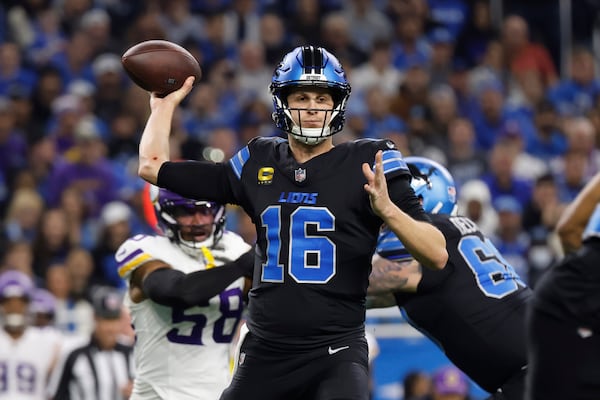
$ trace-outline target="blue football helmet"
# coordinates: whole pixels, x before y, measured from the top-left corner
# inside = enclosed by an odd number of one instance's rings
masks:
[[[456,190],[454,180],[447,169],[435,161],[422,157],[407,157],[403,159],[407,164],[413,176],[411,181],[411,185],[417,197],[422,200],[422,207],[427,213],[436,214],[446,214],[455,215],[457,210],[456,201]],[[389,228],[385,227],[381,231],[379,235],[376,250],[377,254],[384,258],[396,261],[400,261],[412,258],[412,257],[405,248],[403,244]]]
[[[296,48],[284,56],[283,60],[275,69],[270,87],[275,110],[272,116],[277,128],[293,135],[303,143],[314,145],[320,143],[326,138],[342,130],[345,120],[345,110],[351,89],[341,64],[335,56],[322,47],[308,46],[302,46]],[[319,87],[329,89],[334,101],[334,108],[327,111],[330,115],[329,119],[322,128],[304,128],[296,124],[292,118],[292,111],[300,111],[288,107],[287,100],[290,90],[299,87]]]
[[[582,236],[583,240],[586,240],[592,238],[600,238],[600,204],[596,206],[594,211],[590,217],[587,224]]]
[[[403,159],[408,165],[413,177],[411,185],[415,193],[422,201],[422,207],[427,213],[436,214],[444,214],[455,215],[457,211],[456,187],[453,178],[447,169],[440,164],[432,160],[422,157],[407,157]]]
[[[162,231],[170,240],[176,244],[187,254],[195,258],[202,256],[202,247],[212,248],[216,246],[223,234],[226,219],[225,210],[225,206],[214,202],[199,200],[188,199],[181,196],[164,188],[152,187],[150,191],[151,200],[153,204],[159,227]],[[207,239],[201,242],[186,240],[181,236],[181,226],[177,221],[177,216],[197,209],[201,209],[205,212],[214,215],[214,221],[211,228],[211,232]],[[192,231],[205,232],[207,227],[203,225],[194,226],[190,227]]]

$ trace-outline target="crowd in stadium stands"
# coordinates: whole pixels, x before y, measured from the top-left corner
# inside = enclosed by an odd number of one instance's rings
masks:
[[[583,30],[586,14],[581,3],[573,12],[583,19],[572,27],[574,42],[562,72],[557,35],[558,2],[528,2],[519,9],[518,2],[504,1],[504,15],[495,15],[490,0],[294,0],[130,0],[8,0],[0,4],[0,269],[21,269],[56,298],[56,326],[65,333],[92,333],[93,313],[88,294],[94,284],[123,288],[113,255],[123,241],[134,234],[153,232],[143,215],[144,182],[137,176],[138,142],[150,110],[148,94],[133,84],[122,68],[119,57],[129,46],[148,39],[166,39],[186,47],[199,60],[204,74],[176,116],[171,136],[172,159],[227,160],[252,137],[280,135],[271,123],[272,101],[267,85],[277,62],[293,47],[304,44],[320,45],[335,54],[345,67],[352,88],[345,131],[333,139],[339,141],[367,137],[392,139],[405,155],[427,156],[446,166],[457,180],[460,212],[474,220],[526,282],[535,288],[535,282],[561,253],[552,233],[563,208],[600,168],[600,80],[595,74],[595,59]],[[240,209],[228,209],[228,228],[241,234],[251,244],[254,240],[254,226]]]

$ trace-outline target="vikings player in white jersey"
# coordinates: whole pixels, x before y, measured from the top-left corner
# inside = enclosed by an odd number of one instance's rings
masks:
[[[135,349],[136,376],[131,400],[170,399],[186,400],[217,399],[230,380],[229,356],[230,346],[242,313],[245,278],[251,276],[254,262],[254,250],[237,234],[224,230],[225,207],[212,202],[187,199],[166,190],[153,187],[151,193],[158,224],[165,236],[137,235],[124,242],[115,254],[120,276],[129,284],[125,303],[130,311],[136,336]]]
[[[47,400],[46,386],[48,377],[58,357],[61,343],[58,335],[48,333],[41,329],[29,325],[29,303],[34,289],[34,285],[31,279],[23,273],[15,270],[8,270],[0,274],[0,319],[2,327],[0,331],[0,399],[15,400]]]

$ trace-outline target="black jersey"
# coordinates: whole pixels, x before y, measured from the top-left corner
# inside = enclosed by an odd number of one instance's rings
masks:
[[[376,152],[383,149],[383,164],[391,199],[416,220],[429,220],[410,187],[410,173],[399,152],[390,140],[360,140],[341,144],[303,164],[297,163],[291,154],[288,141],[280,138],[255,138],[224,166],[225,173],[215,165],[221,180],[202,181],[208,167],[198,164],[196,174],[198,184],[181,182],[182,166],[166,165],[159,173],[159,184],[188,197],[240,204],[257,226],[257,249],[261,258],[255,267],[253,286],[249,295],[249,328],[256,337],[286,348],[292,345],[312,347],[348,336],[364,334],[365,300],[372,257],[382,220],[372,212],[368,195],[364,188],[366,181],[362,171],[362,163],[373,165]]]
[[[407,320],[441,347],[448,358],[484,389],[493,392],[502,386],[508,379],[516,374],[527,364],[525,341],[525,311],[531,292],[491,242],[479,230],[475,223],[465,217],[442,215],[431,215],[432,223],[444,234],[449,258],[446,267],[439,271],[423,268],[422,279],[415,293],[395,293],[396,300]]]
[[[586,327],[600,333],[600,238],[590,238],[584,242],[582,248],[576,252],[568,255],[542,277],[536,288],[533,305],[537,309],[576,326]]]

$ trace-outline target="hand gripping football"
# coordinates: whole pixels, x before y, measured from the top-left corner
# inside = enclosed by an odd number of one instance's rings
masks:
[[[163,40],[149,40],[137,44],[129,48],[122,56],[122,64],[129,77],[139,86],[145,90],[156,93],[160,96],[164,96],[180,88],[188,76],[195,76],[197,82],[201,75],[201,70],[198,62],[191,53],[184,48],[174,43]]]

